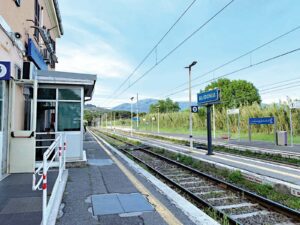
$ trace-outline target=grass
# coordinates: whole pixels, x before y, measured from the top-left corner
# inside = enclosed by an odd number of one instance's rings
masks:
[[[274,142],[274,134],[254,133],[252,133],[252,141],[259,141]],[[160,132],[166,133],[183,134],[189,135],[189,129],[187,128],[174,128],[160,127]],[[149,130],[149,127],[144,125],[140,125],[139,130],[139,131],[157,132],[157,126],[155,123],[154,129],[151,131],[151,127]],[[193,135],[196,136],[206,136],[208,131],[204,130],[195,129],[194,131],[193,129]],[[216,137],[219,138],[223,136],[227,136],[227,131],[223,131],[217,130],[216,133]],[[240,137],[242,141],[243,140],[248,140],[248,133],[241,133]],[[300,136],[294,136],[293,140],[294,144],[300,144]],[[238,134],[236,133],[231,133],[231,138],[237,140],[238,138]],[[290,144],[290,134],[288,134],[288,144]]]

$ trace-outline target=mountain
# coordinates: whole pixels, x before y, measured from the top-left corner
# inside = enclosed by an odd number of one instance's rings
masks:
[[[105,108],[96,106],[97,105],[89,104],[85,104],[84,109],[87,110],[92,111],[105,112],[109,112],[110,110]]]
[[[149,112],[149,108],[151,104],[153,104],[157,103],[158,100],[156,99],[142,99],[144,100],[139,100],[139,112],[144,112],[148,113]],[[113,108],[113,110],[127,111],[131,111],[131,104],[129,103],[126,103],[119,105]],[[181,101],[183,102],[178,102],[181,110],[182,111],[189,108],[189,102]],[[134,102],[133,105],[133,111],[136,111],[136,102]],[[197,105],[196,102],[193,102],[192,105]]]
[[[146,112],[146,114],[149,110],[150,105],[153,104],[157,103],[158,100],[156,99],[142,99],[144,100],[139,100],[139,104],[138,102],[139,108],[139,112]],[[129,103],[126,103],[119,105],[113,108],[113,110],[127,111],[131,111],[131,104]],[[136,111],[136,102],[134,102],[133,105],[133,111]]]

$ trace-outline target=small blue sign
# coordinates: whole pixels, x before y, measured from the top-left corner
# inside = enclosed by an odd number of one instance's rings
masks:
[[[210,90],[205,92],[199,93],[197,94],[198,104],[201,105],[207,104],[211,103],[212,104],[217,102],[220,101],[220,90],[218,89],[213,89],[215,90]]]
[[[134,117],[131,119],[134,121],[138,121],[136,120],[140,121],[140,118]]]
[[[44,61],[44,59],[43,57],[36,46],[31,38],[30,37],[28,41],[27,54],[28,58],[35,63],[35,65],[39,68],[37,69],[44,70],[48,70],[48,66],[47,65]]]
[[[199,109],[198,106],[191,106],[191,112],[194,113],[198,113]]]
[[[260,118],[249,118],[249,124],[252,125],[271,125],[275,123],[275,118],[273,117],[264,117]]]
[[[5,61],[0,61],[0,80],[10,80],[11,76],[11,62]]]

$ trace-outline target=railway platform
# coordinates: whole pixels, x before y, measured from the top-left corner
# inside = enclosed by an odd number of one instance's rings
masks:
[[[88,162],[86,167],[69,169],[69,178],[63,198],[60,212],[56,222],[57,225],[90,225],[94,224],[109,225],[162,225],[167,224],[178,225],[183,224],[187,225],[200,224],[208,224],[212,225],[219,224],[205,214],[186,200],[182,198],[179,203],[175,191],[174,198],[164,195],[163,191],[158,191],[158,185],[165,186],[165,192],[172,192],[167,189],[167,186],[157,180],[158,184],[154,185],[148,178],[133,169],[136,164],[132,162],[132,165],[126,160],[115,153],[111,153],[109,149],[97,138],[93,134],[88,131],[85,135],[84,140],[84,149],[86,150]],[[186,208],[184,211],[176,206],[180,204]],[[188,216],[185,212],[189,212]]]

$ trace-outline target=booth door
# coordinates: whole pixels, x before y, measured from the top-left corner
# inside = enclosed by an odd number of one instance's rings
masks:
[[[58,121],[57,119],[58,132],[61,132],[66,135],[67,152],[66,156],[68,161],[77,160],[81,160],[83,156],[82,157],[83,145],[82,118],[82,102],[73,102],[59,101],[58,104]]]

